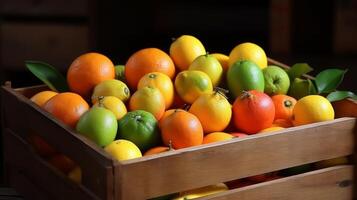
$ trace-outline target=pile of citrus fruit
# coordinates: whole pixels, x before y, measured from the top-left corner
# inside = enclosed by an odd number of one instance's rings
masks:
[[[278,66],[269,65],[265,50],[253,43],[240,43],[232,49],[229,55],[218,53],[208,53],[199,39],[189,35],[183,35],[172,42],[168,52],[155,48],[146,48],[139,50],[130,56],[124,65],[114,65],[108,57],[99,53],[87,53],[76,58],[68,68],[67,81],[70,91],[61,93],[50,91],[43,91],[32,97],[33,101],[65,124],[75,129],[77,133],[87,137],[114,157],[120,161],[208,143],[245,137],[252,134],[260,134],[295,126],[334,119],[334,111],[330,103],[325,97],[318,95],[309,95],[297,98],[288,95],[294,93],[290,87],[291,81],[286,71]],[[68,159],[56,153],[52,148],[39,138],[33,137],[33,143],[41,143],[34,146],[41,146],[39,152],[51,159]],[[79,170],[72,165],[64,170],[66,173],[77,174]]]

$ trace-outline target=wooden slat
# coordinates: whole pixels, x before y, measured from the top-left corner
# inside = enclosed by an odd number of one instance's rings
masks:
[[[94,195],[87,189],[81,185],[76,184],[72,182],[62,174],[52,167],[38,156],[35,152],[30,149],[28,144],[10,130],[5,128],[4,139],[5,149],[4,147],[6,165],[15,177],[9,176],[11,185],[12,183],[20,191],[28,195],[30,195],[25,198],[36,199],[44,193],[44,199],[61,199],[66,200],[69,196],[73,199],[82,199],[95,200],[99,198]],[[26,187],[33,188],[37,188],[32,193],[28,191]],[[27,182],[24,185],[23,181]]]
[[[103,149],[87,139],[75,133],[73,129],[63,124],[25,97],[19,94],[11,88],[5,86],[1,89],[4,117],[4,127],[10,129],[25,140],[30,132],[34,132],[42,137],[53,147],[60,152],[66,155],[80,165],[83,173],[83,177],[82,181],[84,185],[101,198],[106,199],[112,199],[114,190],[113,185],[113,160]]]
[[[319,170],[298,175],[262,183],[240,188],[198,199],[203,200],[228,200],[232,199],[247,200],[307,200],[352,200],[352,189],[353,167],[348,165],[346,166],[338,166]]]
[[[349,155],[353,153],[353,136],[356,118],[342,118],[336,120],[289,128],[275,133],[256,135],[241,139],[237,138],[219,143],[205,145],[167,152],[160,154],[122,162],[121,170],[119,176],[123,184],[121,186],[121,199],[141,199],[153,197],[203,186],[278,170],[290,167],[332,158]]]

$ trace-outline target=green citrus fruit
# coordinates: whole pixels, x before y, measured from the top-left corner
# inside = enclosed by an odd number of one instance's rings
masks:
[[[220,82],[223,74],[223,70],[221,65],[219,61],[213,56],[208,54],[204,55],[202,55],[198,57],[193,61],[189,67],[189,70],[196,70],[201,71],[207,74],[210,78],[213,86],[217,86]]]

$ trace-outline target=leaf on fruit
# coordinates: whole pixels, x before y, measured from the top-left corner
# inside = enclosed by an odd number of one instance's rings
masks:
[[[316,76],[315,81],[314,79],[317,89],[317,91],[319,94],[324,93],[329,93],[335,91],[338,86],[339,86],[343,79],[344,75],[347,71],[348,70],[334,69],[327,69],[322,71]]]
[[[306,63],[297,63],[293,65],[288,71],[288,73],[290,80],[295,80],[293,79],[298,78],[300,77],[304,74],[311,72],[314,69],[312,68]]]
[[[69,90],[68,87],[66,80],[64,77],[57,69],[50,65],[44,62],[38,61],[25,61],[25,64],[29,71],[33,74],[43,82],[52,90],[59,92],[65,92]]]
[[[331,92],[326,98],[331,102],[337,101],[347,98],[351,98],[355,100],[357,100],[357,94],[356,96],[353,92],[349,91],[333,91],[335,92]]]

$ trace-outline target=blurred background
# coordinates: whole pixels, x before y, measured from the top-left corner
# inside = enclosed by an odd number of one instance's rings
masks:
[[[193,35],[200,39],[208,51],[229,54],[230,50],[239,43],[248,41],[256,43],[265,49],[268,56],[289,65],[299,62],[305,62],[309,64],[315,69],[312,75],[325,68],[331,67],[348,68],[349,70],[340,88],[356,91],[356,85],[353,79],[357,72],[357,39],[357,0],[331,0],[319,1],[297,0],[260,0],[240,1],[222,0],[168,1],[162,0],[142,1],[88,0],[0,0],[0,52],[1,84],[10,79],[16,88],[41,83],[26,70],[24,64],[24,60],[39,60],[47,62],[59,69],[64,75],[71,62],[80,54],[91,51],[96,51],[104,54],[111,58],[115,64],[124,64],[130,55],[141,48],[152,47],[157,47],[167,52],[173,38],[186,34]]]

